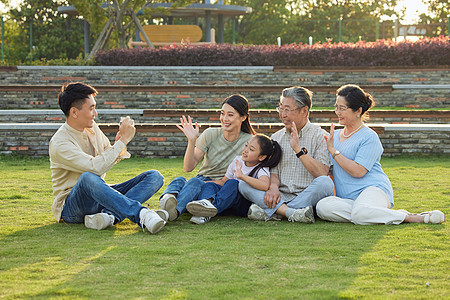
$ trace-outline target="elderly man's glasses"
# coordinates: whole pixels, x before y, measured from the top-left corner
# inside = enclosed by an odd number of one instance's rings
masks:
[[[282,113],[288,114],[295,110],[298,110],[298,108],[292,108],[294,109],[289,108],[285,108],[285,109],[278,106],[276,109],[276,111],[280,114],[284,114]]]

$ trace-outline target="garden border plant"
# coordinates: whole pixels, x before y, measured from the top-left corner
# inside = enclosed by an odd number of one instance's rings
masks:
[[[345,67],[384,66],[388,67],[397,66],[450,66],[450,37],[445,36],[426,38],[413,42],[409,41],[396,42],[391,40],[379,40],[375,42],[341,43],[334,44],[330,43],[317,43],[311,46],[302,44],[290,44],[279,47],[274,45],[241,45],[221,44],[194,46],[188,44],[164,46],[160,48],[114,49],[106,51],[99,51],[95,58],[95,64],[107,66],[119,65],[124,66],[288,66],[292,67],[335,66]]]

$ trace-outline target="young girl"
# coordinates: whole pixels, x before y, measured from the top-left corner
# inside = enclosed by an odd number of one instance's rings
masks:
[[[193,216],[190,221],[197,224],[203,224],[209,221],[215,214],[246,216],[251,203],[240,195],[238,189],[239,181],[244,181],[254,188],[260,190],[264,191],[268,190],[270,182],[269,175],[270,177],[269,168],[275,167],[279,162],[281,158],[281,148],[279,144],[265,135],[257,134],[248,141],[244,146],[242,152],[242,156],[237,156],[228,167],[226,174],[222,179],[208,182],[203,186],[199,196],[199,200],[188,203],[186,208]]]

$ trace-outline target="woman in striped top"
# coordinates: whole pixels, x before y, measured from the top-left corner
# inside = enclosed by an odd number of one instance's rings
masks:
[[[327,142],[327,148],[333,161],[333,174],[336,190],[336,196],[327,197],[318,202],[316,209],[319,217],[325,220],[336,222],[350,222],[361,225],[382,224],[399,224],[404,222],[419,223],[442,223],[445,218],[443,213],[437,210],[416,214],[412,214],[404,210],[392,210],[394,203],[392,186],[387,176],[381,168],[380,161],[383,150],[381,142],[376,132],[366,126],[363,122],[368,119],[368,111],[374,104],[373,97],[355,85],[346,85],[338,88],[335,106],[335,112],[339,119],[339,124],[344,125],[344,129],[334,130],[334,124],[331,124],[330,136],[325,138]]]

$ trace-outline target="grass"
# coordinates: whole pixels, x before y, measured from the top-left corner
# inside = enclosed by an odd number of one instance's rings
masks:
[[[318,221],[313,225],[278,222],[253,222],[244,218],[218,217],[203,226],[190,224],[188,214],[169,224],[157,235],[144,234],[133,222],[125,221],[108,230],[100,231],[88,230],[82,225],[57,224],[51,212],[52,194],[48,159],[34,159],[12,156],[0,156],[0,260],[0,298],[93,298],[220,299],[332,299],[343,298],[444,299],[450,294],[449,253],[449,230],[448,221],[441,225],[407,224],[396,226],[359,226]],[[435,208],[450,214],[450,156],[405,156],[383,159],[382,165],[393,183],[396,207],[416,212]],[[193,176],[182,172],[182,159],[151,159],[133,158],[119,163],[107,175],[108,183],[123,181],[145,170],[158,168],[166,178],[165,184],[175,177],[181,175]],[[156,208],[161,190],[147,202],[150,207]]]

